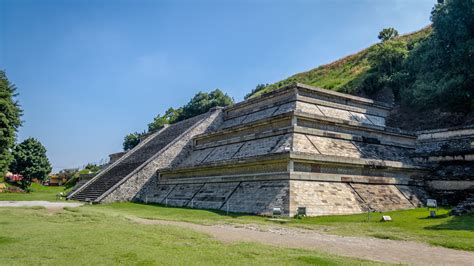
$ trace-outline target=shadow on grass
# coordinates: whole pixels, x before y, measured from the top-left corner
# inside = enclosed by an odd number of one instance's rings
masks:
[[[418,218],[424,220],[429,220],[444,219],[450,217],[449,214],[445,213],[447,214],[437,215],[434,217],[427,216],[422,218]]]
[[[432,230],[461,230],[474,231],[474,214],[468,214],[470,215],[458,216],[452,216],[452,218],[447,220],[446,222],[438,225],[428,226],[423,229]],[[435,218],[428,218],[431,219],[437,219]]]
[[[209,209],[200,209],[187,207],[167,206],[163,204],[155,203],[148,203],[148,204],[141,202],[133,202],[134,204],[152,207],[167,208],[165,209],[190,210],[197,211],[205,213],[211,213],[216,214],[220,216],[223,216],[233,218],[237,218],[246,216],[247,217],[253,217],[251,216],[258,217],[264,217],[246,213],[225,212],[225,211]]]

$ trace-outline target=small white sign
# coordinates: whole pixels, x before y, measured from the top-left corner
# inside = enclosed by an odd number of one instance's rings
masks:
[[[392,220],[391,216],[382,216],[382,220],[385,221],[392,221]]]
[[[436,208],[437,208],[437,201],[434,199],[427,199],[427,207]]]
[[[281,216],[282,214],[281,208],[277,207],[274,207],[273,210],[272,214],[274,217],[277,216]]]

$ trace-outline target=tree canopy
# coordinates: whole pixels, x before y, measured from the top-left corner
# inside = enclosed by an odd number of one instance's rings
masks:
[[[378,36],[379,40],[380,40],[383,42],[387,41],[399,36],[399,34],[397,30],[392,27],[388,27],[390,28],[386,28],[381,31]]]
[[[143,135],[139,133],[135,132],[129,134],[124,137],[123,146],[123,150],[126,151],[133,149],[135,146],[139,144],[141,135]]]
[[[225,93],[219,89],[215,89],[209,93],[203,92],[199,92],[185,105],[177,109],[171,108],[173,107],[168,108],[164,115],[158,114],[151,123],[148,124],[148,133],[150,133],[160,129],[166,124],[171,124],[199,115],[208,112],[211,108],[219,106],[223,107],[231,105],[235,102],[233,99]],[[124,138],[123,147],[125,151],[129,150],[138,145],[141,136],[147,133],[139,133],[135,132],[129,134]]]
[[[46,154],[46,148],[37,140],[33,138],[29,138],[19,144],[15,145],[12,153],[14,158],[10,166],[11,171],[15,173],[21,174],[23,178],[20,185],[22,188],[26,188],[30,185],[33,178],[40,180],[44,180],[48,175],[51,172],[52,168]]]
[[[406,69],[409,85],[404,92],[404,100],[409,104],[427,107],[438,106],[447,109],[456,109],[460,111],[470,111],[474,106],[474,1],[458,0],[447,0],[434,6],[430,17],[433,23],[433,32],[430,37],[415,47],[406,61]]]
[[[16,133],[21,124],[20,118],[22,114],[22,110],[21,110],[17,100],[14,98],[17,96],[16,91],[16,87],[10,83],[4,71],[0,71],[0,176],[4,175],[13,158],[11,154],[11,149],[15,143]]]
[[[171,124],[177,121],[178,121],[179,117],[183,111],[183,108],[175,109],[171,107],[170,107],[165,113],[162,117],[159,113],[154,119],[153,122],[149,123],[148,126],[148,132],[153,132],[161,128],[166,124]]]
[[[433,31],[428,37],[417,42],[408,43],[401,39],[393,37],[396,30],[392,28],[382,30],[378,37],[383,41],[374,47],[369,53],[370,68],[363,77],[362,88],[366,93],[370,94],[385,87],[391,88],[402,104],[420,109],[439,108],[449,111],[455,111],[470,112],[474,106],[474,1],[454,0],[446,0],[436,4],[432,11],[431,16]]]
[[[211,109],[211,108],[219,106],[223,107],[231,105],[234,103],[233,99],[225,93],[220,90],[221,89],[217,89],[208,93],[202,92],[198,92],[186,105],[182,107],[182,111],[179,115],[177,121],[181,121],[198,115],[205,113]]]

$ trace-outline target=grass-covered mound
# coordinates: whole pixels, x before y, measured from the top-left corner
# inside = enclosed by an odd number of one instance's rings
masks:
[[[262,87],[258,90],[251,93],[247,96],[251,98],[262,94],[297,82],[313,86],[345,93],[356,93],[364,76],[367,74],[371,66],[369,62],[369,56],[376,48],[378,44],[375,44],[361,51],[338,60],[329,64],[323,65],[305,72],[299,73],[270,85]],[[398,37],[395,39],[404,41],[413,45],[418,43],[429,35],[432,31],[431,26],[424,29]]]
[[[398,32],[392,28],[384,29],[379,35],[380,42],[364,50],[336,61],[296,75],[270,85],[259,85],[247,97],[253,97],[276,89],[297,82],[336,91],[359,95],[396,104],[395,108],[388,122],[389,126],[412,130],[417,130],[474,124],[474,1],[446,0],[435,5],[431,13],[432,25],[414,33],[398,36]]]

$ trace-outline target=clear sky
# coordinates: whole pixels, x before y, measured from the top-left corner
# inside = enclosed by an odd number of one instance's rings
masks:
[[[0,0],[0,68],[5,70],[9,78],[18,88],[20,102],[24,111],[24,124],[19,133],[19,141],[31,136],[40,140],[46,147],[55,171],[62,168],[77,167],[106,158],[108,154],[121,151],[123,138],[127,133],[146,130],[147,124],[159,113],[163,113],[169,106],[178,107],[184,104],[197,92],[220,88],[239,101],[259,83],[271,83],[358,51],[377,41],[378,32],[385,27],[394,27],[401,33],[413,32],[429,24],[430,11],[436,0],[384,0],[358,1],[354,0],[318,1],[182,1],[149,1],[97,0],[91,1],[57,0]]]

